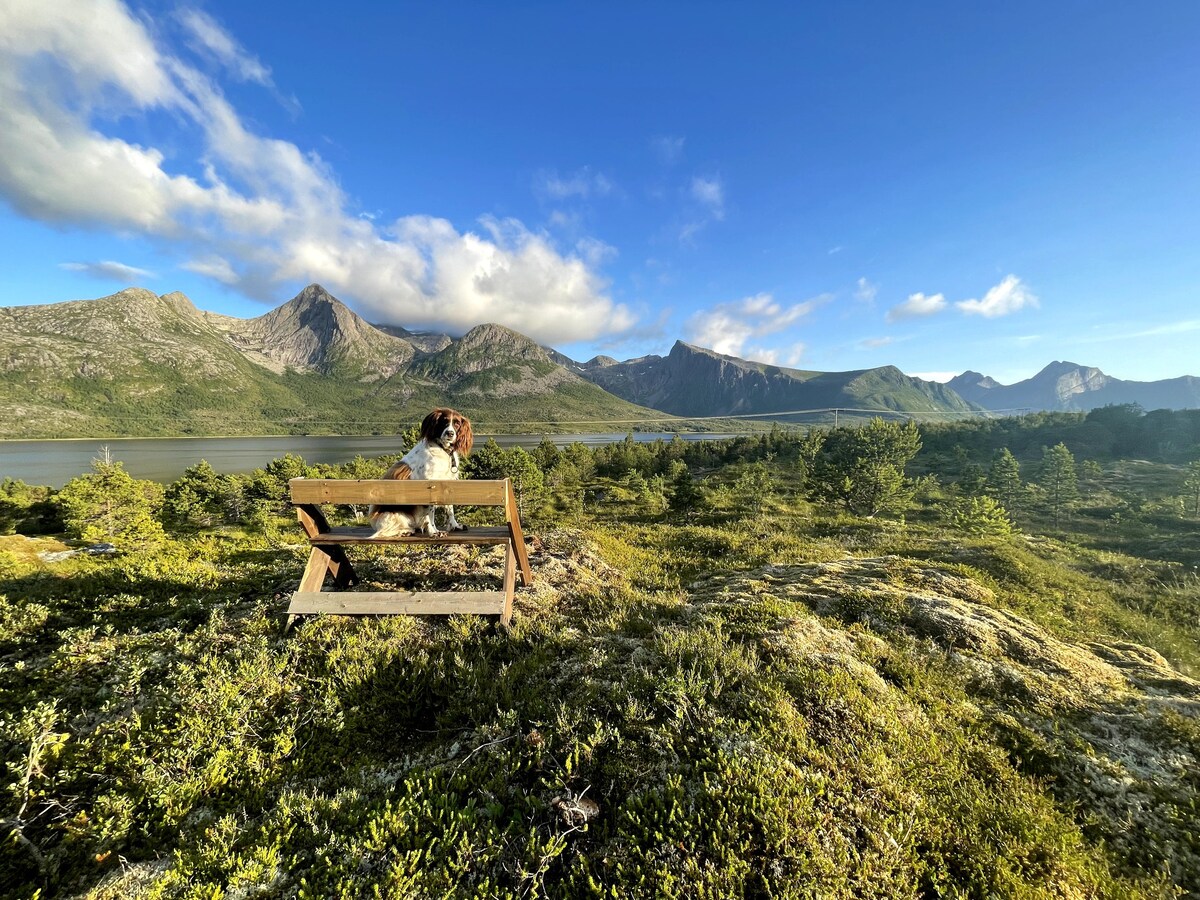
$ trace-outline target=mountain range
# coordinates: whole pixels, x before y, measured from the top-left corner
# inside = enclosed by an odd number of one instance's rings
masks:
[[[565,430],[556,421],[617,420],[632,423],[666,418],[663,413],[624,401],[554,362],[535,341],[497,324],[480,325],[459,339],[374,327],[318,285],[310,285],[293,299],[259,317],[244,320],[198,310],[186,296],[131,288],[102,299],[0,309],[0,438],[309,433],[395,433],[409,428],[435,406],[452,404],[484,426],[502,430],[537,423],[543,431]]]
[[[1014,413],[1040,410],[1085,411],[1109,405],[1136,404],[1146,410],[1200,408],[1200,377],[1186,376],[1150,382],[1127,381],[1110,377],[1097,368],[1084,366],[1071,362],[1054,361],[1031,378],[1007,386],[977,372],[968,371],[950,380],[946,385],[964,399],[992,411],[1010,411]]]
[[[979,409],[942,385],[908,376],[892,366],[842,372],[803,371],[748,361],[677,341],[666,357],[653,355],[621,362],[602,356],[573,366],[580,375],[622,399],[682,416],[727,416],[839,408],[938,413],[951,412],[968,413]]]
[[[1093,368],[1057,361],[1029,380],[1006,386],[973,371],[942,384],[911,377],[891,366],[844,372],[815,372],[750,362],[677,341],[669,353],[622,361],[602,356],[580,363],[502,325],[483,323],[460,337],[369,323],[315,283],[286,303],[256,318],[242,319],[199,310],[185,295],[130,288],[102,299],[0,308],[0,438],[92,437],[153,435],[311,433],[395,433],[418,421],[432,406],[453,404],[485,430],[562,431],[620,430],[661,421],[660,427],[704,427],[703,423],[667,423],[668,416],[708,418],[836,409],[967,415],[992,410],[1082,410],[1113,403],[1136,403],[1147,409],[1200,407],[1200,379],[1187,377],[1147,383],[1116,380]]]

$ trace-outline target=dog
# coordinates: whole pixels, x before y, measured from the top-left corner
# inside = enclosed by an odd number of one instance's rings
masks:
[[[457,479],[461,459],[469,453],[473,445],[473,433],[470,421],[456,410],[437,407],[422,420],[419,441],[400,461],[391,466],[383,478],[400,480],[411,479],[422,480]],[[431,536],[441,533],[436,524],[433,505],[371,505],[367,515],[374,528],[374,536],[389,537],[420,533]],[[453,505],[444,507],[448,514],[447,531],[463,531],[468,527],[456,521]]]

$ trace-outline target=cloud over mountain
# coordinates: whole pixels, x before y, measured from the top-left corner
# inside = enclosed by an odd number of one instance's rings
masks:
[[[746,348],[749,339],[764,337],[782,332],[813,311],[824,298],[818,298],[786,306],[779,304],[770,293],[761,293],[735,301],[719,304],[694,314],[686,325],[689,340],[723,355],[740,356],[774,364],[778,362],[780,351],[761,348]],[[795,356],[794,352],[789,357],[789,362]]]
[[[1026,308],[1037,308],[1039,304],[1038,298],[1017,276],[1010,274],[998,284],[989,289],[982,299],[969,299],[956,302],[952,305],[966,315],[977,315],[987,318],[995,318],[1009,315]],[[923,293],[913,293],[903,302],[891,308],[886,315],[887,321],[891,322],[928,316],[944,311],[950,305],[942,293],[927,295]]]
[[[23,215],[60,226],[113,228],[153,239],[186,257],[185,268],[213,278],[247,295],[267,299],[289,284],[319,280],[381,321],[461,331],[480,321],[499,321],[545,342],[581,340],[619,332],[634,324],[632,312],[608,298],[605,283],[579,252],[561,253],[546,235],[532,232],[515,220],[480,219],[478,231],[459,232],[449,221],[430,215],[408,215],[387,223],[360,218],[328,164],[315,153],[250,129],[215,81],[184,55],[189,46],[238,80],[276,91],[270,71],[205,13],[185,13],[157,24],[135,16],[118,0],[103,0],[83,7],[69,0],[47,0],[38,4],[7,4],[0,9],[0,97],[0,194]],[[137,122],[165,115],[176,127],[169,149],[136,142]],[[185,30],[178,48],[168,44],[172,22]]]
[[[940,293],[931,295],[927,295],[923,293],[915,293],[908,296],[907,300],[889,310],[886,317],[889,322],[932,315],[944,309],[947,304],[944,295]]]
[[[1016,276],[1010,274],[999,284],[990,289],[982,299],[970,299],[954,304],[966,314],[980,315],[986,318],[994,318],[1004,316],[1028,307],[1038,307],[1038,298]]]

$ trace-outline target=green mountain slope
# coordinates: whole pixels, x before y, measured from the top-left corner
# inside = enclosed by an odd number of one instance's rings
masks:
[[[243,320],[200,311],[182,294],[157,295],[136,287],[102,299],[0,309],[0,353],[7,362],[0,376],[0,438],[18,438],[388,432],[406,429],[435,405],[455,405],[482,427],[511,422],[550,423],[595,420],[649,421],[663,416],[609,394],[554,363],[530,340],[499,326],[482,326],[432,354],[366,322],[318,285],[311,285],[289,302],[255,319]]]
[[[130,289],[100,300],[0,309],[0,348],[7,363],[0,377],[0,437],[34,437],[185,434],[226,419],[231,425],[247,417],[258,420],[262,409],[296,407],[297,400],[280,378],[247,359],[180,294],[157,296],[146,290]]]

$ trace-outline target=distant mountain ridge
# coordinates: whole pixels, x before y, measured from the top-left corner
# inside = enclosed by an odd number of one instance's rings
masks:
[[[977,408],[941,384],[912,378],[891,365],[872,369],[825,373],[792,369],[748,361],[677,341],[666,357],[652,355],[620,362],[602,356],[578,365],[579,373],[620,398],[682,416],[722,416],[832,408],[858,408],[912,412],[969,412]]]
[[[1200,408],[1200,378],[1187,376],[1150,382],[1127,381],[1110,377],[1097,368],[1084,366],[1072,362],[1054,361],[1030,378],[1007,386],[977,372],[968,371],[950,380],[946,385],[967,400],[992,411],[1048,410],[1055,411],[1086,411],[1108,405],[1137,404],[1146,410]]]
[[[838,372],[807,371],[748,361],[677,341],[666,356],[651,355],[621,362],[603,355],[580,363],[500,324],[484,323],[459,337],[370,324],[315,283],[278,307],[249,320],[199,310],[185,295],[130,288],[100,299],[0,309],[0,438],[79,437],[200,434],[385,433],[403,430],[435,405],[454,405],[487,427],[515,423],[550,431],[569,429],[572,422],[653,422],[667,415],[697,418],[772,416],[799,410],[858,410],[932,414],[1040,410],[1085,410],[1109,404],[1136,403],[1147,409],[1200,407],[1200,379],[1190,376],[1154,382],[1123,381],[1071,362],[1054,362],[1031,379],[1007,386],[971,370],[943,385],[908,376],[893,366]]]

